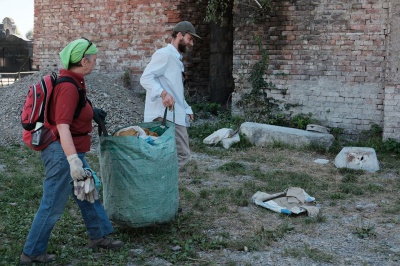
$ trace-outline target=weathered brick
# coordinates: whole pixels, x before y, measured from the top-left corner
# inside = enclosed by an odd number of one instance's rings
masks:
[[[292,102],[301,101],[304,106],[295,111],[311,110],[324,121],[325,126],[341,126],[350,134],[354,134],[358,131],[346,117],[345,112],[355,112],[362,125],[376,123],[383,126],[383,118],[399,111],[386,109],[386,105],[400,105],[400,100],[394,99],[393,94],[398,94],[400,79],[397,69],[399,62],[397,55],[399,51],[391,49],[390,36],[397,29],[392,26],[390,34],[386,29],[390,28],[391,15],[400,12],[399,5],[387,0],[365,1],[354,0],[342,1],[318,0],[310,4],[310,0],[284,1],[274,0],[275,11],[268,20],[260,24],[247,23],[251,8],[239,4],[233,14],[234,35],[233,74],[237,88],[252,89],[247,78],[253,65],[260,60],[261,54],[254,36],[260,36],[264,47],[270,55],[268,73],[284,72],[288,75],[269,77],[282,88],[287,88]],[[153,52],[158,48],[165,46],[170,40],[170,31],[174,24],[183,19],[192,20],[203,39],[196,41],[195,48],[190,55],[191,60],[184,61],[188,70],[196,81],[195,92],[207,97],[208,79],[210,71],[209,54],[209,26],[204,20],[206,0],[199,5],[197,0],[181,1],[174,0],[164,1],[132,0],[133,1],[98,0],[94,6],[92,1],[58,1],[43,0],[35,2],[35,23],[34,64],[43,67],[59,63],[58,52],[70,40],[77,37],[76,32],[86,32],[86,36],[94,41],[102,51],[99,55],[99,70],[121,72],[130,69],[133,80],[137,80]],[[340,92],[340,97],[329,96],[329,100],[337,104],[327,117],[324,111],[327,92]],[[341,108],[346,99],[368,98],[368,105],[352,101],[353,108]],[[318,95],[310,94],[311,102],[301,97],[311,88],[322,93]],[[389,132],[396,132],[389,124],[383,129]],[[369,114],[376,114],[372,116],[363,114],[362,109]],[[386,57],[392,50],[393,56]],[[382,105],[385,98],[385,109]],[[238,89],[236,93],[243,93]]]
[[[357,119],[361,119],[363,125],[374,123],[382,124],[383,118],[382,105],[383,93],[385,70],[384,66],[387,40],[383,29],[387,28],[388,15],[387,11],[383,11],[383,7],[388,8],[388,0],[378,0],[373,4],[356,1],[346,1],[346,3],[333,3],[327,0],[319,0],[317,8],[307,5],[306,1],[297,1],[295,12],[282,8],[288,3],[274,2],[279,14],[296,27],[281,27],[276,22],[282,21],[277,16],[269,32],[274,32],[273,37],[265,36],[269,53],[275,55],[270,60],[270,64],[279,69],[287,69],[291,71],[284,79],[289,92],[298,88],[307,88],[302,82],[308,80],[316,82],[322,78],[331,77],[331,83],[340,83],[337,88],[323,87],[327,84],[322,83],[313,85],[322,91],[339,89],[347,92],[347,98],[338,98],[338,100],[348,99],[351,104],[361,105],[359,108],[347,110],[349,112],[359,112]],[[241,18],[245,19],[247,13],[240,9],[240,14],[235,14],[235,25],[241,25]],[[368,97],[368,106],[364,106],[359,101],[367,91],[373,97]],[[358,85],[362,85],[365,81],[369,84],[362,93],[352,88]],[[377,116],[364,116],[361,110],[366,108],[371,113],[377,112]],[[315,102],[322,103],[325,99],[320,96],[312,99],[312,105],[317,106]],[[342,123],[351,132],[351,122],[344,120],[335,122]],[[241,40],[246,37],[250,45],[253,41],[250,34],[240,36]],[[246,46],[234,50],[235,53],[246,53]],[[292,35],[298,37],[283,41],[279,36],[287,37]],[[306,105],[302,109],[310,108],[306,102],[301,102]],[[268,32],[269,21],[264,26]],[[311,33],[299,32],[305,29]],[[316,114],[323,113],[316,108]],[[339,110],[333,110],[332,117]],[[330,119],[327,119],[327,126],[330,126]],[[275,46],[268,46],[269,42]],[[286,65],[295,67],[287,68]],[[300,101],[301,96],[296,96]]]

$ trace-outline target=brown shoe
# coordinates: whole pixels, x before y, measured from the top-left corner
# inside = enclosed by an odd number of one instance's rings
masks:
[[[102,238],[93,240],[89,240],[89,248],[97,248],[112,249],[116,249],[121,247],[125,244],[121,241],[117,240],[113,240],[112,238],[104,237]]]
[[[36,262],[39,263],[47,263],[55,260],[56,256],[56,255],[45,254],[36,256],[29,256],[24,253],[23,252],[20,256],[20,265],[29,265]]]

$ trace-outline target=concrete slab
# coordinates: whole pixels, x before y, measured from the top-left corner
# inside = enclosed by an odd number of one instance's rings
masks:
[[[335,166],[338,168],[346,168],[358,170],[365,170],[369,172],[375,172],[379,170],[379,165],[376,154],[375,150],[373,148],[363,147],[344,147],[336,157],[335,160]]]
[[[267,146],[277,142],[287,144],[292,146],[301,148],[302,147],[313,145],[324,147],[327,149],[332,145],[334,140],[334,136],[330,134],[309,131],[285,127],[276,126],[251,122],[246,122],[241,125],[240,129],[240,133],[246,136],[253,145],[258,146]]]

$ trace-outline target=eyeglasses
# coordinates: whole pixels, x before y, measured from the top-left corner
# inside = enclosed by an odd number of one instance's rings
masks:
[[[86,38],[85,37],[81,37],[81,39],[83,39],[89,42],[89,44],[83,53],[82,58],[83,59],[85,54],[92,45],[93,43]]]

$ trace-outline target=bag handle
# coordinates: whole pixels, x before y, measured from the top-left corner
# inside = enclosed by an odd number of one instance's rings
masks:
[[[106,129],[104,120],[100,119],[100,123],[98,123],[98,133],[99,137],[102,135],[104,135],[106,138],[108,135],[107,129]]]
[[[164,112],[163,121],[162,119],[161,127],[164,128],[166,127],[166,123],[167,119],[166,120],[167,116],[167,113],[168,107],[166,107]],[[175,109],[173,109],[173,123],[175,123]]]
[[[166,123],[167,111],[168,107],[166,107],[164,113],[163,119],[161,125],[163,127],[167,126],[166,125]]]

